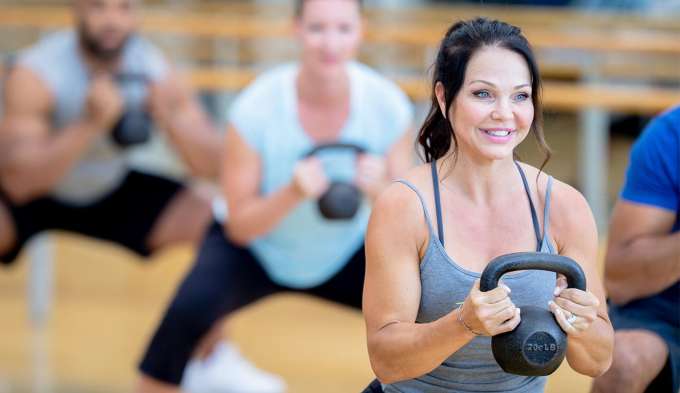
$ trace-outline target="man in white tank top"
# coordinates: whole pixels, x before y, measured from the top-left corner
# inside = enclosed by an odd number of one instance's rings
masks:
[[[221,136],[214,128],[191,90],[180,82],[159,50],[136,33],[138,3],[132,0],[78,1],[73,4],[75,30],[51,34],[19,54],[6,80],[3,112],[5,116],[0,124],[0,144],[3,150],[0,167],[0,261],[9,264],[15,259],[23,244],[33,235],[47,229],[63,229],[118,243],[141,255],[147,255],[170,243],[198,240],[211,216],[209,198],[171,179],[133,169],[130,158],[133,147],[120,140],[116,128],[131,111],[144,114],[151,125],[171,143],[193,175],[210,179],[216,175]],[[128,130],[150,129],[143,126],[128,126]],[[145,146],[147,138],[142,138],[136,146]]]
[[[124,138],[119,135],[134,135],[146,126],[117,127],[133,111],[155,125],[153,133],[160,133],[171,144],[193,176],[214,180],[218,170],[222,136],[215,129],[190,88],[179,80],[159,50],[136,33],[139,0],[76,0],[73,5],[75,30],[51,34],[19,54],[6,81],[0,130],[0,264],[11,264],[29,238],[40,232],[51,229],[66,230],[117,243],[144,257],[166,245],[181,242],[198,242],[211,218],[210,195],[163,176],[135,169],[130,156],[140,146],[148,145],[147,138]]]

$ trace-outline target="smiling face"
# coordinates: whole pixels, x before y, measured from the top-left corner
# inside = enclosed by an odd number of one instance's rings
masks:
[[[457,138],[460,153],[476,160],[489,161],[512,158],[515,147],[521,143],[527,135],[531,127],[534,114],[532,98],[531,74],[524,58],[516,52],[496,46],[485,46],[472,55],[466,69],[464,81],[448,112],[448,117]],[[445,112],[444,89],[443,84],[437,83],[436,93],[441,111]]]
[[[111,60],[119,56],[128,38],[135,30],[137,25],[136,10],[137,0],[79,0],[75,2],[75,18],[82,46],[89,54],[102,60]]]
[[[358,0],[308,0],[303,3],[300,15],[296,19],[295,27],[297,36],[302,47],[302,62],[306,68],[318,74],[331,77],[344,70],[345,63],[355,57],[361,40],[361,23],[360,6]]]

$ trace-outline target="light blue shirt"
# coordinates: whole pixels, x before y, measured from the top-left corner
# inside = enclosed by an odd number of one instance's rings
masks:
[[[363,201],[357,214],[350,220],[326,220],[319,212],[316,200],[306,200],[293,209],[272,231],[258,238],[249,247],[274,282],[294,288],[309,288],[323,283],[340,270],[363,244],[369,213],[369,205]],[[267,195],[290,183],[295,164],[315,145],[300,125],[297,109],[296,79],[298,72],[298,64],[287,64],[270,71],[261,76],[240,95],[230,109],[230,122],[250,146],[259,154],[261,161],[261,175],[260,194]],[[405,94],[393,83],[366,66],[358,63],[349,63],[347,67],[351,92],[349,116],[339,136],[339,141],[361,145],[371,154],[384,155],[412,124],[413,108]],[[330,180],[351,180],[354,175],[355,160],[354,153],[344,151],[328,151],[319,155]]]

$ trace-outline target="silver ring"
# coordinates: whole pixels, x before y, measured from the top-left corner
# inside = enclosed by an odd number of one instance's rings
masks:
[[[572,313],[570,317],[566,320],[569,324],[573,324],[576,321],[577,317],[576,315]]]

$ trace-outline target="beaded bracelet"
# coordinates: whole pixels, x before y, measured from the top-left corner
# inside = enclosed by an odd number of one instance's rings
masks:
[[[471,327],[466,324],[462,316],[463,314],[463,307],[465,304],[464,302],[459,309],[459,313],[457,319],[459,323],[461,323],[464,328],[476,336],[482,336],[485,334],[477,332],[471,328]]]

